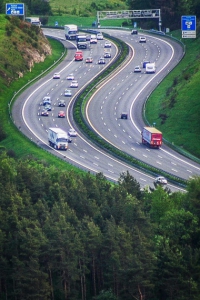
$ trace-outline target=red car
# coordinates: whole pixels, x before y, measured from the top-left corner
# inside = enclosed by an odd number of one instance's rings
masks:
[[[63,111],[59,111],[58,116],[58,118],[65,118],[65,112]]]

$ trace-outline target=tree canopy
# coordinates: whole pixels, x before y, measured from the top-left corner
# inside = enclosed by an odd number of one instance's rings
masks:
[[[140,186],[137,182],[128,172],[121,174],[118,184],[111,184],[101,173],[94,176],[89,173],[80,176],[72,172],[61,171],[52,166],[47,167],[44,163],[33,159],[17,160],[1,152],[0,159],[0,299],[50,299],[54,300],[67,299],[97,300],[104,299],[118,300],[171,299],[183,300],[190,299],[198,299],[200,291],[200,269],[199,198],[199,177],[189,181],[186,193],[169,193],[159,187],[151,192],[141,191]]]

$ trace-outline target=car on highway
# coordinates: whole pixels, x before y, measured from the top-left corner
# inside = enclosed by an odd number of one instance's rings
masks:
[[[50,104],[51,104],[51,97],[50,96],[46,96],[44,97],[43,98],[43,105]]]
[[[68,143],[72,143],[72,138],[68,136],[67,139]]]
[[[91,34],[90,40],[90,44],[97,44],[97,36],[93,34]]]
[[[73,74],[69,74],[67,77],[67,80],[74,80],[74,75]]]
[[[139,40],[140,43],[146,43],[146,37],[142,36],[141,36]]]
[[[53,78],[54,79],[60,79],[60,74],[58,73],[54,73]]]
[[[71,137],[76,137],[77,135],[77,133],[75,129],[71,128],[70,128],[68,132],[68,135]]]
[[[78,81],[76,80],[72,80],[71,84],[70,85],[71,88],[77,88],[78,86]]]
[[[45,108],[47,111],[51,111],[52,109],[50,104],[46,104],[45,107]]]
[[[58,104],[59,107],[65,107],[66,103],[65,104],[65,100],[60,100]]]
[[[103,39],[103,34],[101,33],[97,33],[97,40],[103,40],[104,38]]]
[[[158,176],[155,180],[155,182],[154,180],[155,185],[159,185],[164,186],[168,184],[166,183],[168,183],[166,178],[162,176]]]
[[[111,53],[109,52],[105,52],[104,54],[104,58],[111,58]]]
[[[91,37],[91,35],[86,35],[86,41],[90,41]]]
[[[93,62],[93,58],[91,57],[87,57],[85,61],[87,63],[92,63]]]
[[[58,114],[58,118],[65,118],[65,112],[63,111],[59,111]]]
[[[131,32],[132,35],[138,34],[138,31],[135,29],[134,28]]]
[[[111,48],[111,43],[107,41],[106,43],[105,41],[104,48]]]
[[[140,66],[136,66],[134,69],[135,74],[136,73],[141,72],[141,70]]]
[[[49,115],[48,111],[44,108],[41,112],[41,116],[48,116]]]
[[[121,119],[128,119],[128,113],[126,112],[122,112],[121,115]]]
[[[98,64],[105,64],[105,60],[102,56],[100,59],[99,57]]]
[[[67,89],[65,89],[64,94],[65,97],[71,97],[72,95],[72,94],[71,90]]]
[[[150,63],[150,61],[146,60],[147,61],[143,61],[142,66],[144,68],[146,68],[146,64]]]

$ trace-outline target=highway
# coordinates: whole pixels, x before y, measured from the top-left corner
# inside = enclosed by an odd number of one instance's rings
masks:
[[[114,31],[109,33],[115,35],[125,40],[130,46],[134,48],[134,55],[132,60],[128,66],[108,81],[104,87],[92,98],[87,108],[88,120],[97,132],[104,138],[124,151],[140,159],[166,170],[171,173],[177,169],[176,175],[187,179],[195,174],[199,174],[199,166],[176,154],[166,147],[164,145],[161,150],[151,150],[141,146],[140,131],[143,125],[141,114],[142,106],[148,94],[179,60],[181,55],[180,49],[176,50],[177,44],[172,45],[154,37],[148,37],[146,45],[142,45],[138,43],[138,37],[131,36],[129,32],[121,32],[120,37],[118,32]],[[146,175],[144,171],[138,170],[123,163],[105,153],[89,142],[81,133],[73,122],[70,104],[75,98],[65,99],[68,104],[66,108],[67,116],[65,119],[59,119],[57,116],[59,110],[58,101],[65,98],[63,95],[65,89],[69,87],[69,82],[65,79],[69,73],[73,73],[79,84],[79,88],[73,91],[73,96],[82,88],[110,62],[109,58],[106,65],[97,65],[98,58],[103,54],[105,41],[98,41],[98,44],[84,51],[84,57],[91,55],[95,61],[91,64],[87,64],[84,62],[77,62],[73,61],[73,57],[76,50],[75,46],[68,41],[62,41],[68,49],[68,54],[65,60],[53,71],[22,93],[15,103],[12,112],[16,126],[30,139],[44,149],[56,155],[62,159],[93,173],[101,172],[109,179],[113,181],[117,181],[121,173],[127,171],[136,178],[142,187],[148,185],[153,186],[154,176]],[[68,151],[64,153],[53,149],[48,146],[47,135],[47,131],[49,127],[60,127],[67,131],[70,127],[74,127],[79,133],[77,138],[73,138],[73,142],[69,146]],[[158,64],[155,81],[152,75],[142,74],[133,74],[133,67],[145,59],[151,54],[151,60],[155,60]],[[53,108],[48,117],[41,117],[40,113],[42,106],[42,98],[47,95],[51,95]],[[64,34],[62,30],[45,30],[45,35],[54,35],[64,40]],[[125,107],[131,117],[127,120],[119,120],[119,114]],[[58,80],[52,79],[54,72],[59,72],[62,78]],[[118,50],[112,44],[112,59]],[[182,189],[169,184],[169,188],[173,191]]]
[[[158,37],[147,37],[147,42],[140,44],[137,36],[131,36],[129,32],[124,31],[120,36],[121,39],[130,44],[136,49],[134,57],[134,65],[132,61],[125,69],[120,72],[120,75],[107,83],[103,90],[99,90],[100,97],[97,92],[88,104],[87,111],[88,120],[95,131],[105,139],[121,150],[151,165],[164,170],[176,176],[187,179],[195,175],[200,175],[200,170],[199,165],[179,155],[164,145],[160,150],[152,149],[141,145],[141,130],[145,125],[141,117],[143,106],[147,97],[173,65],[175,63],[181,59],[182,53],[180,45],[173,43],[167,41],[163,43]],[[135,65],[140,65],[143,60],[148,60],[156,63],[156,74],[146,74],[144,68],[141,73],[133,73]],[[121,120],[120,116],[123,111],[128,111],[129,120]],[[116,36],[116,31],[109,31],[111,35]]]

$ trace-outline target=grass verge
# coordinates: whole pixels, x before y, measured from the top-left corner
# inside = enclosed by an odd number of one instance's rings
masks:
[[[6,134],[6,138],[0,142],[0,147],[1,151],[5,150],[12,155],[20,159],[26,159],[31,157],[42,161],[49,165],[54,165],[58,168],[65,170],[72,170],[78,172],[83,173],[83,171],[69,164],[65,163],[60,159],[43,150],[24,136],[20,132],[15,126],[12,121],[9,115],[9,111],[8,106],[14,94],[28,83],[33,80],[38,76],[44,76],[44,70],[47,70],[50,66],[55,65],[54,61],[55,62],[59,60],[62,55],[64,51],[64,46],[59,42],[53,39],[48,39],[53,49],[52,55],[47,57],[43,63],[36,64],[30,73],[25,74],[25,76],[14,82],[13,82],[9,88],[4,87],[4,92],[0,96],[0,110],[1,124]]]
[[[191,154],[199,159],[200,159],[200,149],[199,136],[200,120],[199,116],[200,108],[199,96],[200,92],[200,87],[199,83],[200,77],[200,66],[199,43],[199,38],[195,39],[186,39],[184,43],[186,47],[186,53],[184,58],[156,89],[149,98],[146,105],[146,117],[150,124],[156,123],[156,127],[160,129],[163,133],[164,137],[173,147],[177,146],[179,151],[188,156]],[[177,33],[180,37],[181,32]]]

